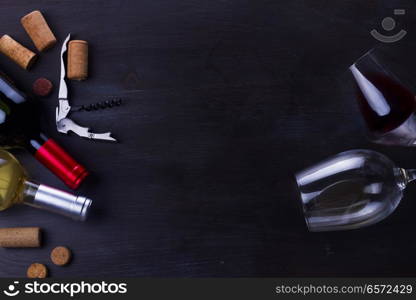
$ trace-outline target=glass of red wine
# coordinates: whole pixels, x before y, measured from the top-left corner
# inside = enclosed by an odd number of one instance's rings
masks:
[[[391,72],[382,63],[375,50],[371,50],[349,67],[354,79],[357,89],[357,97],[360,108],[368,129],[369,137],[373,142],[391,145],[416,146],[416,117],[415,113],[416,107],[415,95]]]

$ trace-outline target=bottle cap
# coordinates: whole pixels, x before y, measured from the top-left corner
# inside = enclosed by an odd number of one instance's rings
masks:
[[[61,147],[52,139],[48,139],[37,151],[35,154],[36,159],[40,161],[43,164],[62,180],[67,185],[72,189],[76,189],[81,183],[89,173],[84,167],[76,161]]]

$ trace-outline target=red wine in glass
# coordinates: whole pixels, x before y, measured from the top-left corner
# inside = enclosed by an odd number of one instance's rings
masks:
[[[393,145],[416,146],[416,102],[415,95],[401,83],[381,65],[371,52],[364,56],[350,67],[353,76],[357,87],[358,101],[360,108],[367,125],[371,140],[380,143]]]

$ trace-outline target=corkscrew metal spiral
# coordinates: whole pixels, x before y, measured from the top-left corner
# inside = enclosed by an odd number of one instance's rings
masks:
[[[120,106],[122,103],[122,99],[120,98],[116,98],[114,99],[101,101],[99,102],[86,105],[82,105],[78,107],[75,108],[75,111],[87,111],[87,112],[100,110],[109,108],[109,109]]]

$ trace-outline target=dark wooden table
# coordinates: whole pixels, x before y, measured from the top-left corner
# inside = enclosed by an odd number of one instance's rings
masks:
[[[90,78],[84,82],[69,82],[72,105],[88,104],[115,96],[124,98],[123,106],[110,110],[72,114],[73,119],[98,131],[111,130],[120,142],[116,144],[99,142],[58,134],[53,123],[58,89],[49,98],[38,100],[43,109],[43,128],[92,171],[92,177],[77,191],[94,199],[93,214],[86,223],[79,223],[22,205],[1,213],[0,226],[41,226],[45,232],[44,246],[39,249],[0,249],[0,277],[24,276],[28,265],[34,261],[47,263],[53,277],[99,277],[168,276],[174,277],[303,276],[408,276],[416,274],[416,245],[415,236],[416,186],[409,186],[403,202],[392,216],[380,224],[357,231],[326,233],[310,233],[306,230],[292,173],[332,154],[354,148],[375,149],[388,155],[400,165],[406,167],[416,167],[416,149],[378,146],[367,141],[347,69],[356,58],[379,43],[370,36],[369,30],[380,27],[381,18],[391,15],[394,8],[406,8],[407,13],[397,25],[410,31],[401,43],[407,50],[400,58],[405,60],[408,71],[416,73],[415,1],[332,1],[322,0],[264,1],[260,0],[198,1],[145,0],[139,1],[26,1],[3,0],[0,8],[1,30],[32,49],[33,45],[19,23],[20,17],[36,8],[42,10],[61,43],[70,31],[75,38],[89,40],[91,59]],[[16,80],[20,87],[30,91],[32,81],[41,76],[49,77],[58,86],[60,44],[41,56],[31,72],[23,71],[4,57],[0,56],[0,68]],[[34,179],[50,185],[66,189],[62,183],[25,152],[17,154]],[[68,245],[74,252],[73,264],[64,268],[54,267],[49,260],[49,251],[56,245]]]

